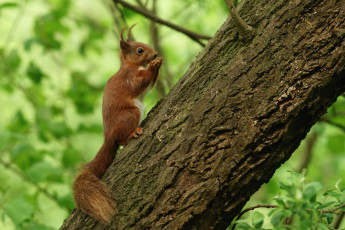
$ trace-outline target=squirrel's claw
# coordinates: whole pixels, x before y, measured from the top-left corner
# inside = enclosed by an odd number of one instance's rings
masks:
[[[141,127],[137,127],[132,134],[132,137],[136,138],[140,135],[142,134],[142,128]]]

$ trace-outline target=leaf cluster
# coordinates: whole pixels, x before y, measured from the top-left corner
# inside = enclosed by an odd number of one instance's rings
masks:
[[[258,229],[275,229],[279,230],[290,229],[334,229],[333,226],[334,219],[341,211],[345,211],[345,187],[341,187],[336,183],[335,188],[325,191],[321,183],[314,181],[309,182],[306,176],[305,177],[306,169],[301,173],[302,174],[290,171],[290,176],[284,179],[286,180],[280,183],[279,192],[281,194],[274,198],[276,205],[266,206],[268,208],[273,208],[266,215],[259,211],[253,211],[250,216],[250,219],[240,220],[237,221],[236,229],[245,229],[249,230]],[[265,205],[261,205],[260,207],[265,207]],[[269,222],[265,224],[264,222]]]

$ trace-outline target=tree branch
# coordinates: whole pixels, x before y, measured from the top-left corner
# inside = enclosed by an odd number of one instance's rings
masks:
[[[177,25],[170,22],[162,19],[153,14],[145,8],[134,6],[122,0],[113,0],[114,3],[118,3],[129,9],[138,13],[149,19],[150,19],[156,22],[169,27],[188,36],[189,37],[193,40],[200,44],[200,45],[205,46],[205,45],[200,41],[204,39],[207,40],[211,39],[211,36],[209,36],[193,32]]]

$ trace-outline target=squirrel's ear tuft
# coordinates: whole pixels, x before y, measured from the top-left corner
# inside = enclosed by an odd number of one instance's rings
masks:
[[[124,41],[123,34],[123,32],[129,27],[125,26],[121,28],[120,35],[121,41]]]
[[[126,41],[120,40],[120,46],[121,50],[125,53],[129,53],[130,51],[130,46]]]
[[[131,33],[130,35],[132,28],[137,24],[133,24],[128,30],[127,35],[127,42],[130,42],[134,40],[131,38]]]

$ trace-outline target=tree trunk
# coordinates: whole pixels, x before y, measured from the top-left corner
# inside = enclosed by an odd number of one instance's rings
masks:
[[[345,0],[256,0],[245,2],[240,13],[244,20],[256,30],[256,34],[250,41],[238,40],[238,31],[230,19],[225,22],[170,93],[156,105],[143,123],[144,133],[140,138],[131,141],[124,149],[119,152],[104,179],[114,192],[117,211],[110,226],[104,226],[75,209],[60,229],[225,229],[240,211],[254,192],[264,183],[268,181],[279,166],[288,159],[312,126],[345,89]]]

